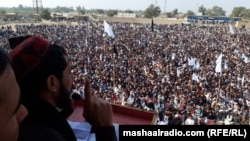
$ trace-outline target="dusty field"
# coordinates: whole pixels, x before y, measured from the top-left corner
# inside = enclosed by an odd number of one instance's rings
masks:
[[[241,27],[241,25],[245,25],[245,27],[249,29],[250,27],[250,22],[245,21],[240,23],[239,22],[239,27]]]
[[[145,18],[127,18],[111,17],[113,18],[107,17],[98,17],[98,20],[101,21],[106,20],[108,22],[119,22],[136,23],[146,23],[150,24],[152,21],[151,19]],[[171,20],[170,20],[166,18],[155,18],[154,21],[155,24],[180,24],[185,21],[183,19]],[[246,21],[242,22],[240,22],[238,27],[242,27],[240,26],[245,25],[246,28],[250,28],[250,22]],[[59,24],[56,22],[47,21],[43,21],[39,23],[33,23],[33,24],[37,25],[38,24]],[[10,27],[11,25],[14,30],[15,30],[14,28],[16,24],[20,24],[23,25],[25,24],[30,25],[31,23],[9,23],[11,24],[6,24],[3,26],[9,25]],[[78,24],[76,23],[71,23],[74,24]]]
[[[99,19],[100,21],[105,20],[109,22],[121,22],[136,23],[151,23],[152,21],[151,19],[145,18],[127,18],[111,17],[113,18],[107,17],[99,17]],[[154,23],[157,24],[179,24],[184,21],[182,20],[184,19],[178,20],[169,20],[165,18],[154,18]]]
[[[151,19],[143,18],[125,18],[111,17],[113,18],[107,17],[99,17],[99,19],[97,20],[101,21],[106,20],[108,22],[119,22],[136,23],[146,23],[150,24],[152,21]],[[170,20],[162,18],[155,18],[154,20],[154,24],[179,24],[183,22],[183,20]],[[11,26],[14,31],[15,29],[15,25],[28,25],[32,24],[36,25],[43,24],[58,24],[57,22],[45,21],[41,21],[43,22],[35,23],[12,23],[2,25],[4,26]],[[71,23],[74,24],[78,24],[76,23]]]

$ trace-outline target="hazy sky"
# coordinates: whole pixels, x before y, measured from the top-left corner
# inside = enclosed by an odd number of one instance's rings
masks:
[[[43,1],[42,2],[43,7],[48,7],[53,8],[57,6],[65,6],[69,7],[73,6],[74,8],[77,6],[83,6],[87,9],[92,9],[90,8],[97,9],[119,9],[124,10],[128,9],[135,10],[144,10],[152,3],[157,5],[161,7],[162,12],[167,12],[172,11],[176,8],[177,8],[179,12],[185,12],[190,9],[196,12],[198,11],[198,7],[203,4],[205,8],[210,8],[214,6],[215,5],[222,7],[228,13],[226,14],[231,13],[233,7],[239,6],[243,6],[247,8],[250,8],[250,0],[38,0],[39,2]],[[22,6],[27,6],[32,7],[35,0],[0,0],[0,7],[16,7],[20,4],[24,5]],[[166,2],[166,7],[165,5]]]

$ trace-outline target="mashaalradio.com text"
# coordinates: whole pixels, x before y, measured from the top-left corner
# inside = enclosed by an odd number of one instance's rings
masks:
[[[127,136],[204,136],[204,131],[185,131],[184,133],[181,131],[176,130],[178,129],[172,129],[168,131],[163,131],[159,129],[158,130],[150,131],[152,130],[146,131],[148,130],[140,129],[142,130],[132,131],[124,131],[122,132],[124,137]]]

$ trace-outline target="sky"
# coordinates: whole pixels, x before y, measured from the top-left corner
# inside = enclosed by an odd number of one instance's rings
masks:
[[[198,12],[198,8],[202,5],[206,8],[211,8],[216,5],[223,8],[227,13],[226,12],[227,15],[231,13],[231,12],[234,7],[243,6],[250,9],[250,1],[248,0],[0,0],[0,7],[17,7],[20,3],[24,6],[33,7],[33,2],[37,1],[41,4],[41,1],[44,8],[50,7],[48,8],[54,8],[57,6],[64,6],[71,7],[84,6],[86,10],[87,9],[111,9],[128,10],[126,9],[135,10],[145,10],[151,3],[160,7],[162,12],[168,12],[172,11],[177,8],[179,13],[180,12],[187,12],[187,10],[191,10],[195,12]]]

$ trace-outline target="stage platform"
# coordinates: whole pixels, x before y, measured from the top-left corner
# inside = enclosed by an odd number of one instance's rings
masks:
[[[154,124],[156,123],[157,115],[151,112],[143,111],[142,110],[129,107],[123,106],[116,104],[112,104],[113,113],[113,117],[114,123],[118,124],[129,125],[145,125]],[[72,106],[73,104],[74,111],[70,117],[69,116],[68,120],[77,122],[84,121],[84,119],[82,115],[83,111],[83,105],[82,101],[73,101]]]

